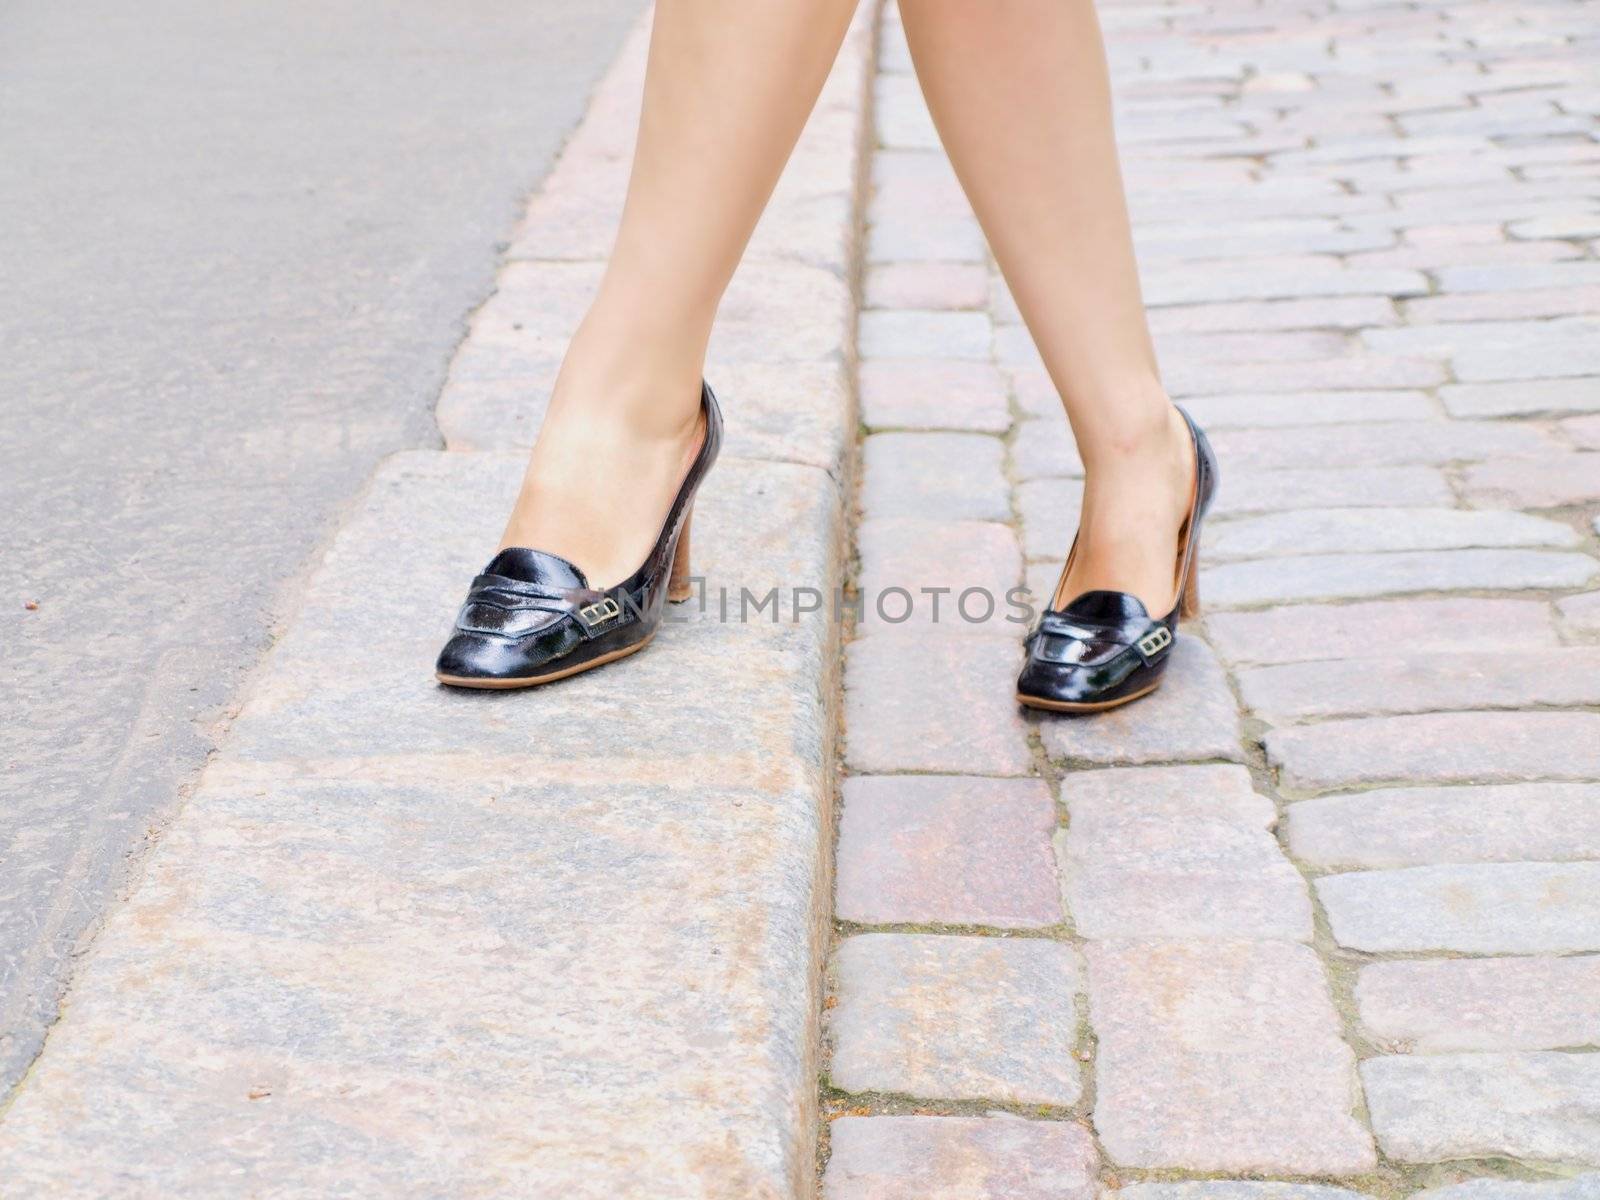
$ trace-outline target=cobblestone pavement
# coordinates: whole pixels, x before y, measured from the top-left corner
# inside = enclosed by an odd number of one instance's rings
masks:
[[[1053,394],[927,121],[893,11],[885,14],[859,347],[863,445],[857,576],[868,603],[846,661],[847,768],[837,854],[836,941],[829,979],[824,1190],[828,1200],[1045,1200],[1120,1188],[1138,1200],[1333,1200],[1350,1192],[1456,1200],[1600,1196],[1600,867],[1600,172],[1600,7],[1569,3],[1139,3],[1104,3],[1142,265],[1169,387],[1211,432],[1222,461],[1222,494],[1204,546],[1204,620],[1181,638],[1167,686],[1145,703],[1092,719],[1025,718],[1011,701],[1021,628],[952,614],[962,587],[1051,589],[1075,525],[1078,465]],[[891,588],[954,587],[934,628],[925,596],[907,621]]]

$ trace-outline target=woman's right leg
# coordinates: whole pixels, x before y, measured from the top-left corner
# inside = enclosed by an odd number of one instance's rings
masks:
[[[597,587],[611,586],[636,570],[652,546],[697,446],[701,372],[717,306],[826,78],[848,26],[857,0],[658,0],[651,37],[639,137],[617,241],[594,302],[570,344],[502,544],[538,548],[574,561]]]

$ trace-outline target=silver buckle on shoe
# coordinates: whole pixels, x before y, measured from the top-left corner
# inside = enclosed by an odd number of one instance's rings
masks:
[[[578,616],[585,625],[592,628],[621,614],[621,607],[613,597],[608,596],[578,609]]]
[[[1144,658],[1149,659],[1172,644],[1173,636],[1168,628],[1161,626],[1149,632],[1137,641],[1136,647]]]

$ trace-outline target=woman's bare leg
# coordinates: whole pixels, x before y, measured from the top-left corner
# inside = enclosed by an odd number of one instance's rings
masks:
[[[1155,616],[1174,604],[1177,539],[1191,490],[1193,454],[1186,428],[1162,388],[1142,303],[1112,125],[1110,92],[1102,40],[1092,0],[900,0],[901,15],[919,79],[941,138],[1066,408],[1087,473],[1077,552],[1056,601],[1061,603],[1091,589],[1108,588],[1137,594]]]
[[[618,238],[595,300],[570,345],[502,545],[531,546],[577,562],[595,586],[611,586],[643,563],[698,444],[699,380],[718,304],[836,56],[857,0],[658,0],[652,32],[638,142]]]

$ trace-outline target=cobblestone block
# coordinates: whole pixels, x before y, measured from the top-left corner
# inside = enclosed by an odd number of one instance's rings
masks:
[[[986,360],[990,353],[991,325],[986,315],[981,313],[908,310],[870,310],[862,313],[859,320],[858,347],[863,360],[911,358]]]
[[[1281,938],[1306,941],[1312,934],[1312,912],[1303,879],[1283,855],[1271,833],[1277,814],[1271,802],[1256,793],[1243,766],[1203,766],[1073,772],[1062,785],[1071,823],[1057,838],[1064,895],[1077,933],[1086,938]]]
[[[1375,1164],[1370,1137],[1351,1113],[1356,1101],[1354,1058],[1342,1041],[1320,962],[1308,947],[1288,942],[1092,942],[1087,950],[1090,1020],[1098,1039],[1095,1122],[1108,1157],[1126,1166],[1213,1172],[1267,1172],[1334,1176],[1364,1172]]]
[[[1294,557],[1226,564],[1202,570],[1201,593],[1212,605],[1230,607],[1315,600],[1352,599],[1437,591],[1580,587],[1600,573],[1594,560],[1581,553],[1525,550],[1457,550]]]
[[[1043,370],[1043,364],[1038,349],[1026,327],[1021,325],[1001,325],[996,327],[993,345],[994,360],[1002,366],[1013,369],[1026,369]]]
[[[1129,765],[1221,759],[1239,761],[1243,758],[1237,709],[1222,668],[1209,646],[1190,635],[1179,635],[1162,686],[1137,703],[1086,717],[1044,713],[1037,717],[1046,751],[1053,759],[1113,765]]]
[[[919,923],[1036,927],[1055,925],[1063,919],[1049,841],[1057,823],[1054,802],[1042,780],[961,778],[938,776],[858,776],[845,780],[837,857],[836,915],[843,920],[868,924]]]
[[[1010,776],[1031,774],[1032,766],[1025,726],[1015,703],[1015,677],[1021,663],[1018,639],[888,631],[855,641],[848,649],[846,671],[847,763],[863,774],[921,771]]]
[[[1172,332],[1156,335],[1157,350],[1163,360],[1185,360],[1191,362],[1276,363],[1324,360],[1343,354],[1349,346],[1346,336],[1340,333],[1317,330],[1295,331]]]
[[[1160,267],[1143,272],[1145,301],[1153,307],[1242,300],[1303,299],[1310,297],[1360,296],[1365,297],[1401,297],[1426,295],[1430,289],[1424,275],[1412,270],[1348,270],[1334,266],[1308,270],[1294,265],[1282,266],[1275,263],[1243,267],[1215,267],[1201,271],[1186,267]]]
[[[1362,1063],[1361,1074],[1374,1129],[1386,1156],[1402,1163],[1504,1157],[1537,1161],[1600,1164],[1600,1142],[1593,1134],[1600,1117],[1600,1054],[1516,1053],[1374,1058]]]
[[[1124,1186],[1117,1193],[1118,1200],[1360,1200],[1365,1194],[1329,1185],[1265,1181],[1227,1180],[1193,1180],[1167,1183],[1137,1183]]]
[[[1429,1189],[1414,1194],[1415,1200],[1539,1200],[1597,1200],[1600,1196],[1600,1172],[1592,1172],[1561,1179],[1530,1181],[1484,1178]]]
[[[955,634],[1013,633],[1019,626],[1006,620],[1017,615],[1006,598],[1022,581],[1022,557],[1015,533],[1008,525],[988,522],[945,522],[903,518],[869,518],[861,523],[856,537],[861,566],[859,579],[864,611],[856,630],[860,636],[896,629],[931,630]]]
[[[862,421],[871,429],[897,429],[960,430],[1001,434],[1011,426],[1006,381],[991,364],[956,360],[882,359],[860,363],[858,378]]]
[[[1206,529],[1205,550],[1211,560],[1278,556],[1499,547],[1572,547],[1581,539],[1567,524],[1514,511],[1467,511],[1445,508],[1327,508],[1258,516],[1216,523]]]
[[[1447,382],[1444,367],[1438,362],[1421,359],[1351,357],[1310,362],[1268,363],[1217,363],[1176,361],[1165,372],[1165,383],[1175,399],[1244,392],[1299,392],[1311,381],[1323,389],[1371,390],[1432,387]]]
[[[1511,713],[1481,712],[1427,714],[1324,722],[1313,726],[1270,731],[1263,740],[1271,764],[1278,768],[1284,787],[1296,793],[1409,781],[1425,783],[1516,782],[1532,779],[1600,779],[1600,715],[1585,713]]]
[[[1450,361],[1456,378],[1463,382],[1550,379],[1600,376],[1600,323],[1588,322],[1586,330],[1573,332],[1561,340],[1545,340],[1533,345],[1484,345],[1454,354]]]
[[[1432,296],[1406,301],[1406,312],[1410,318],[1419,322],[1505,320],[1563,316],[1600,310],[1600,286],[1591,286]]]
[[[1019,479],[1026,480],[1049,477],[1082,477],[1083,471],[1082,462],[1063,414],[1024,420],[1018,424],[1011,445],[1012,465]]]
[[[1468,655],[1454,649],[1440,653],[1294,663],[1245,669],[1237,675],[1243,704],[1268,721],[1280,722],[1325,717],[1489,708],[1567,707],[1600,705],[1600,649],[1568,648]]]
[[[889,74],[878,76],[875,88],[874,117],[880,144],[888,148],[923,150],[937,150],[941,145],[914,77]]]
[[[1025,556],[1030,560],[1042,559],[1060,563],[1064,562],[1076,533],[1080,513],[1082,484],[1078,480],[1045,478],[1026,481],[1015,489],[1015,503],[1021,518]]]
[[[1600,783],[1532,782],[1462,787],[1381,789],[1344,796],[1328,796],[1291,805],[1287,819],[1288,845],[1297,858],[1316,868],[1344,870],[1454,863],[1600,859]]]
[[[1565,598],[1557,602],[1557,609],[1568,629],[1584,635],[1600,635],[1600,592],[1590,592]]]
[[[1600,450],[1600,414],[1571,418],[1560,422],[1559,429],[1574,445],[1590,450]],[[1593,381],[1596,386],[1600,388],[1600,377]]]
[[[1152,328],[1158,335],[1183,332],[1205,332],[1310,329],[1356,329],[1395,324],[1399,319],[1393,302],[1384,296],[1351,296],[1310,299],[1289,299],[1198,304],[1153,309],[1150,315]]]
[[[865,275],[864,304],[869,309],[957,310],[982,308],[988,301],[988,274],[983,265],[974,263],[927,262],[897,262],[870,267]]]
[[[1235,473],[1224,464],[1229,474],[1214,503],[1213,515],[1222,516],[1255,512],[1354,506],[1387,507],[1443,506],[1454,503],[1455,497],[1440,470],[1422,466],[1333,468],[1300,467],[1272,470],[1251,469]]]
[[[919,262],[931,261],[982,264],[988,251],[979,226],[972,217],[946,217],[917,222],[881,222],[870,224],[867,231],[866,261],[875,265],[910,261]]]
[[[1600,262],[1562,264],[1516,264],[1499,266],[1450,268],[1440,271],[1436,277],[1441,291],[1447,293],[1470,292],[1502,292],[1518,290],[1600,285]]]
[[[1600,1045],[1600,957],[1540,958],[1457,959],[1372,963],[1361,970],[1354,993],[1368,1036],[1385,1044],[1406,1046],[1412,1052],[1538,1050]]]
[[[1403,247],[1348,255],[1346,261],[1350,267],[1362,269],[1405,268],[1434,272],[1448,268],[1470,268],[1517,264],[1535,264],[1577,259],[1580,253],[1573,246],[1551,242],[1520,242],[1494,245]]]
[[[942,152],[886,149],[873,154],[871,166],[872,195],[868,207],[868,221],[894,226],[914,226],[926,220],[960,217],[972,222],[971,209],[947,158]]]
[[[1558,447],[1546,432],[1528,425],[1487,422],[1440,421],[1431,425],[1412,422],[1383,423],[1284,430],[1222,431],[1212,439],[1225,469],[1232,467],[1237,474],[1263,469],[1299,468],[1312,461],[1323,467],[1368,467],[1384,465],[1437,464],[1459,461],[1488,460],[1498,464],[1510,460],[1548,456]]]
[[[823,1200],[1095,1200],[1099,1194],[1098,1157],[1091,1134],[1083,1125],[1071,1122],[1026,1120],[1012,1116],[952,1117],[918,1116],[843,1117],[831,1124],[831,1153],[823,1181]]]
[[[1600,412],[1600,379],[1586,378],[1450,385],[1439,389],[1440,400],[1451,415],[1459,418],[1492,417],[1571,412]],[[1596,290],[1596,304],[1600,306],[1600,290]]]
[[[860,505],[866,517],[910,517],[932,520],[1010,520],[1010,500],[1003,468],[1003,444],[996,438],[978,434],[939,432],[892,432],[871,435],[863,442]]]
[[[1225,661],[1246,665],[1309,661],[1340,656],[1350,647],[1359,647],[1362,656],[1379,657],[1402,653],[1454,652],[1465,655],[1483,652],[1554,648],[1558,642],[1548,606],[1544,601],[1465,598],[1368,601],[1336,605],[1299,605],[1253,612],[1217,612],[1206,614],[1207,635]]]
[[[1434,403],[1421,391],[1362,391],[1292,392],[1189,397],[1182,404],[1207,431],[1237,428],[1264,428],[1369,422],[1426,421],[1437,419]]]
[[[1483,954],[1564,953],[1600,950],[1600,862],[1572,863],[1484,863],[1415,867],[1327,876],[1316,880],[1317,894],[1327,912],[1334,935],[1341,945],[1364,951],[1448,951]]]
[[[1367,349],[1378,354],[1432,358],[1452,358],[1487,347],[1521,350],[1530,356],[1547,347],[1553,353],[1565,353],[1596,333],[1590,323],[1580,318],[1554,320],[1482,321],[1464,323],[1412,324],[1394,328],[1384,328],[1361,331],[1360,339]]]
[[[1024,368],[1010,370],[1013,394],[1019,407],[1029,416],[1064,420],[1064,408],[1058,392],[1053,382],[1042,368]]]
[[[854,308],[848,283],[829,269],[798,264],[756,262],[742,267],[735,275],[719,307],[708,355],[714,373],[717,364],[765,364],[832,362],[839,358],[840,331]],[[777,311],[785,314],[781,324],[772,319]]]
[[[1079,965],[1072,948],[1047,939],[868,933],[848,938],[834,954],[837,1004],[828,1014],[832,1045],[829,1082],[846,1092],[888,1092],[939,1099],[975,1099],[1064,1106],[1074,1103],[1081,1093],[1076,1050]]]
[[[1573,453],[1518,461],[1494,458],[1467,468],[1464,478],[1468,500],[1487,507],[1540,508],[1585,504],[1600,500],[1600,453]]]

